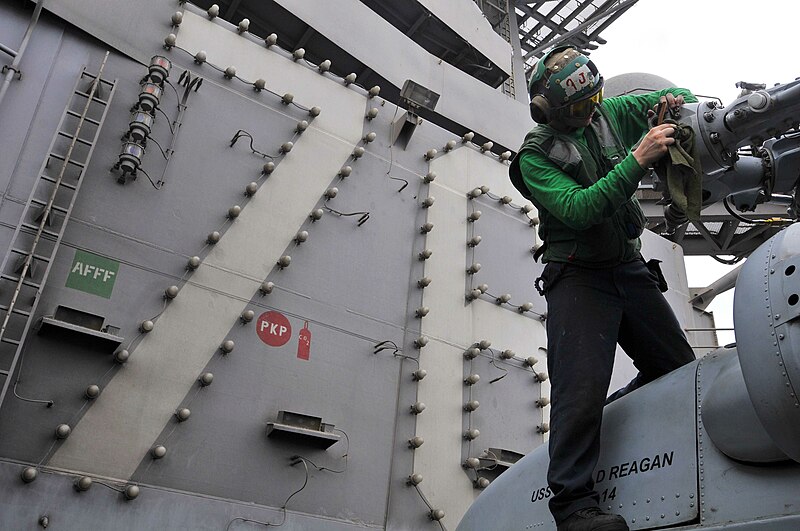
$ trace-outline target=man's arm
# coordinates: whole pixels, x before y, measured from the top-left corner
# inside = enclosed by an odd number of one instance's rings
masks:
[[[520,168],[523,179],[532,196],[547,210],[572,229],[584,230],[610,216],[633,195],[648,167],[666,153],[669,145],[674,143],[674,127],[667,124],[655,127],[648,131],[647,112],[657,104],[662,96],[672,95],[669,103],[696,102],[696,97],[686,89],[673,88],[641,95],[629,95],[605,100],[603,107],[621,135],[624,143],[632,145],[641,140],[639,147],[619,163],[605,176],[586,189],[581,186],[540,153],[526,152],[521,155]]]
[[[648,111],[658,104],[661,97],[672,93],[675,98],[682,97],[685,103],[694,103],[699,100],[688,90],[681,88],[669,88],[659,91],[637,95],[630,95],[608,98],[603,101],[602,107],[620,135],[623,143],[628,146],[632,146],[637,143],[648,130]]]
[[[584,188],[544,156],[535,152],[527,151],[521,154],[520,168],[523,179],[531,194],[545,209],[573,230],[584,230],[600,222],[611,215],[632,196],[645,172],[632,154],[627,156],[606,175],[588,188]]]

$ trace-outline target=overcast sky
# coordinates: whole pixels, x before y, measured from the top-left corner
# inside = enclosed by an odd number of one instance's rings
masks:
[[[606,78],[628,72],[646,72],[659,75],[698,94],[720,97],[726,104],[737,97],[738,91],[734,86],[737,81],[761,82],[769,85],[791,81],[800,75],[800,64],[796,42],[798,33],[797,22],[800,6],[796,0],[729,1],[719,0],[671,0],[667,2],[656,0],[641,0],[601,34],[609,42],[592,53],[592,58]]]
[[[800,5],[796,0],[731,1],[715,0],[673,0],[666,2],[655,0],[641,0],[601,34],[609,42],[592,53],[591,57],[606,78],[629,72],[644,72],[659,75],[698,94],[720,97],[726,105],[738,96],[737,81],[772,84],[791,81],[800,75],[800,61],[795,43],[798,34],[797,21]],[[688,257],[687,272],[690,287],[706,286],[730,269],[708,258]],[[716,298],[709,309],[714,312],[718,327],[732,327],[733,291]],[[719,333],[721,343],[733,341],[732,333]]]

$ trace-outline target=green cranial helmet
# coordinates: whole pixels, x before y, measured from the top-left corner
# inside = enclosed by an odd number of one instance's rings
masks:
[[[556,47],[540,59],[534,68],[528,86],[531,102],[531,110],[535,120],[541,122],[562,115],[575,115],[569,111],[574,104],[591,100],[598,104],[603,86],[603,78],[592,61],[572,46],[566,45]],[[594,108],[584,104],[584,108]]]

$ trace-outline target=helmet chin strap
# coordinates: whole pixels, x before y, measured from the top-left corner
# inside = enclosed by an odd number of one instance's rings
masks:
[[[561,119],[551,119],[548,124],[551,127],[557,131],[561,132],[566,133],[576,130],[577,128],[564,123]]]
[[[561,132],[570,132],[583,127],[587,126],[591,119],[587,118],[561,117],[552,117],[548,125]]]

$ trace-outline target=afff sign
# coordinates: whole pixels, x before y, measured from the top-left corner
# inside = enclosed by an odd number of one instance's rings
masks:
[[[70,288],[107,298],[111,297],[115,281],[119,268],[119,262],[109,259],[78,249],[75,254],[71,268],[65,285]]]

